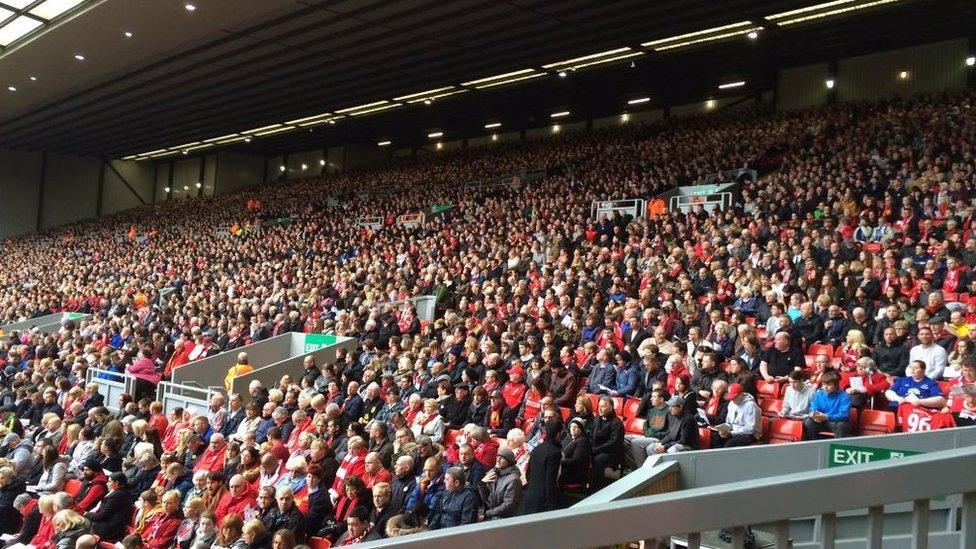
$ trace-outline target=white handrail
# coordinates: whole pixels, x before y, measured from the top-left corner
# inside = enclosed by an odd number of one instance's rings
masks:
[[[921,511],[929,498],[962,493],[964,502],[973,502],[976,491],[976,447],[931,453],[862,465],[793,474],[673,492],[598,505],[536,514],[367,543],[360,546],[364,548],[455,549],[462,540],[466,549],[517,547],[569,548],[603,546],[626,542],[698,533],[727,527],[780,522],[796,517],[819,515],[833,516],[838,511],[876,507],[891,503],[915,501],[918,520],[928,520],[927,514]],[[972,525],[976,519],[976,505],[962,506],[962,524]],[[976,533],[971,526],[961,531],[963,546],[968,547],[976,540]]]

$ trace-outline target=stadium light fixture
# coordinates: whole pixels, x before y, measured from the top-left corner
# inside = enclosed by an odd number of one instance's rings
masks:
[[[638,98],[627,101],[628,106],[629,105],[635,105],[647,103],[651,101],[651,97],[641,97],[643,98]]]
[[[185,10],[189,12],[195,12],[197,8],[195,4],[191,3],[186,3],[184,6]]]
[[[284,165],[280,165],[279,168],[280,171],[282,172],[286,171],[286,166]]]
[[[82,54],[78,53],[74,55],[74,58],[78,61],[83,61],[85,60],[85,56]]]
[[[11,92],[16,92],[17,90],[17,88],[16,87],[12,85],[8,85],[7,89]]]
[[[393,143],[389,140],[385,140],[383,141],[379,141],[377,144],[377,146],[383,147],[391,145]]]
[[[133,37],[133,33],[130,31],[125,31],[123,34],[125,38],[130,39]]]
[[[741,21],[735,23],[668,37],[642,43],[643,47],[650,48],[656,51],[665,51],[724,39],[748,34],[762,30],[761,26],[754,25],[751,21]]]
[[[202,187],[202,183],[198,182],[195,185],[197,189],[203,188]]]
[[[643,55],[644,52],[634,51],[631,47],[623,47],[569,59],[546,64],[542,65],[544,69],[553,70],[559,70],[559,77],[565,77],[566,70],[575,70],[595,65],[609,63],[636,56]]]
[[[705,104],[706,110],[711,110],[715,108],[716,104],[714,99],[708,99]]]
[[[38,80],[36,76],[31,75],[30,77],[29,75],[29,80],[32,82],[37,82],[37,80]]]
[[[567,73],[566,71],[561,71],[557,74],[561,78],[566,78],[568,74]]]
[[[306,163],[302,163],[301,166],[302,171],[306,171],[308,170],[308,166]]]
[[[729,89],[741,87],[745,86],[746,82],[744,81],[737,81],[735,82],[725,83],[718,86],[719,89]]]
[[[625,123],[630,121],[630,117],[629,113],[625,113],[621,114],[620,119],[622,123]]]
[[[433,132],[428,134],[427,137],[432,139],[441,137],[444,135],[443,132],[437,131],[439,132]]]
[[[498,141],[498,137],[497,133],[493,133],[491,136],[491,140],[494,142],[496,142]]]
[[[965,64],[970,67],[976,66],[976,56],[968,56],[965,61]]]
[[[750,31],[747,35],[747,37],[751,40],[756,40],[758,37],[758,32],[756,31]]]
[[[768,15],[763,18],[774,22],[779,26],[786,26],[794,24],[864,9],[891,3],[899,1],[899,0],[835,0],[784,12]]]
[[[494,122],[486,124],[484,126],[485,129],[492,129],[501,127],[502,124],[499,122]]]
[[[558,124],[554,124],[551,128],[552,133],[559,133],[561,130],[561,126]]]
[[[833,79],[827,79],[825,82],[826,87],[829,89],[833,89],[835,86],[835,80]]]
[[[442,150],[444,145],[443,144],[442,142],[437,142],[436,145],[436,150]]]
[[[550,114],[550,118],[556,119],[557,118],[562,118],[570,115],[570,111],[559,111],[561,112],[557,112]]]
[[[899,72],[899,79],[903,80],[907,80],[908,79],[910,75],[909,71],[904,70]]]
[[[171,192],[171,188],[167,186],[167,187],[164,188],[164,190],[166,193],[170,193]]]
[[[183,187],[184,191],[188,191],[190,187],[188,185],[184,185]]]
[[[324,159],[320,159],[319,163],[321,167],[322,166],[325,166],[326,162]]]

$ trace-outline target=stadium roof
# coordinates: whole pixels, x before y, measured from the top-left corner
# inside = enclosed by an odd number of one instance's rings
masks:
[[[976,1],[941,0],[936,9],[926,0],[693,0],[652,2],[645,0],[249,0],[90,0],[0,51],[0,146],[111,156],[169,155],[228,147],[262,153],[316,148],[353,141],[392,140],[396,145],[425,142],[428,132],[444,132],[444,139],[483,132],[488,122],[501,122],[500,132],[544,123],[552,112],[569,111],[575,116],[620,113],[632,99],[650,97],[654,107],[771,88],[776,68],[968,35],[976,22]],[[740,88],[719,91],[718,83],[744,81]],[[0,0],[33,10],[44,3]]]

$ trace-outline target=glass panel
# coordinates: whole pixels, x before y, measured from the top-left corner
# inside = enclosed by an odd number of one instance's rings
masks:
[[[5,46],[27,34],[43,24],[38,21],[27,17],[22,16],[15,19],[10,23],[0,29],[0,46]]]
[[[21,9],[26,7],[31,4],[34,0],[0,0],[4,5],[12,7],[16,9]]]
[[[47,19],[51,19],[58,16],[83,2],[85,0],[48,0],[30,11],[31,14]]]

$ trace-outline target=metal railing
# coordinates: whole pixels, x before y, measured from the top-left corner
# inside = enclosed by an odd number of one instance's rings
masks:
[[[163,381],[158,384],[156,399],[163,404],[164,413],[168,414],[174,409],[179,407],[185,410],[196,409],[198,413],[207,409],[212,395],[222,393],[223,389],[219,387],[206,387],[198,384],[197,386]]]
[[[647,210],[647,201],[643,199],[635,198],[633,199],[628,199],[601,201],[593,201],[591,207],[591,218],[596,221],[601,215],[605,215],[610,219],[614,213],[629,214],[635,219],[646,217]]]
[[[708,174],[700,184],[712,184],[717,181],[726,182],[737,182],[740,176],[744,175],[749,175],[753,182],[758,180],[758,173],[756,170],[747,168],[739,168],[730,170]]]
[[[106,370],[93,368],[89,368],[86,372],[85,377],[86,386],[92,383],[96,384],[98,388],[98,392],[103,396],[104,402],[104,406],[110,411],[115,412],[119,412],[118,399],[123,394],[135,395],[136,385],[136,378],[128,374]]]
[[[460,540],[466,548],[530,547],[561,548],[594,547],[644,540],[668,540],[672,535],[684,538],[689,548],[698,549],[701,545],[701,533],[726,528],[732,531],[732,548],[743,548],[746,535],[746,525],[772,524],[777,549],[790,547],[789,520],[796,517],[819,516],[822,524],[819,537],[819,547],[833,549],[837,540],[836,520],[838,512],[867,508],[870,519],[864,536],[870,549],[883,547],[884,505],[912,501],[911,547],[927,549],[929,541],[929,499],[961,493],[958,509],[959,527],[953,547],[976,548],[976,448],[970,447],[854,466],[776,476],[715,486],[674,491],[625,500],[494,521],[363,544],[362,548],[433,549],[456,549]]]

